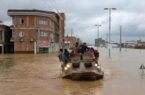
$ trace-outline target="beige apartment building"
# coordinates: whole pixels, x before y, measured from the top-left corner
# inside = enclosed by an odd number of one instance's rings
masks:
[[[12,17],[13,26],[11,27],[12,29],[12,38],[11,38],[14,42],[14,52],[17,53],[42,53],[54,51],[58,50],[60,48],[63,41],[62,39],[64,38],[64,29],[65,23],[64,25],[65,19],[64,13],[57,13],[48,11],[36,10],[8,10],[8,15]]]

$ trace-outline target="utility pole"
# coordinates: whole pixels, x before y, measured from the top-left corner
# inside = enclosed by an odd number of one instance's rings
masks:
[[[116,10],[116,8],[104,8],[104,10],[108,10],[109,12],[109,57],[111,57],[111,12],[112,10]]]
[[[108,48],[108,41],[109,43],[108,38],[108,31],[106,34],[106,48]]]
[[[73,34],[73,28],[71,28],[71,38]]]
[[[120,53],[122,50],[122,26],[120,26]]]
[[[37,43],[36,50],[37,48],[37,53],[39,53],[39,49],[40,39],[40,28],[37,28]]]

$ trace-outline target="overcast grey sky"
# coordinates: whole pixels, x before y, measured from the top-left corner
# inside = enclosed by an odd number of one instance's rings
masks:
[[[66,31],[66,35],[69,34],[70,36],[71,32],[71,28],[74,30],[73,35],[80,37],[82,40],[91,43],[93,43],[95,38],[97,38],[97,27],[93,26],[96,24],[101,24],[100,31],[100,36],[106,39],[106,35],[108,32],[108,11],[103,10],[106,7],[114,7],[118,9],[112,12],[111,40],[117,42],[119,42],[119,28],[120,24],[122,27],[123,37],[123,41],[130,40],[135,40],[140,39],[145,40],[145,4],[144,0],[0,0],[0,20],[1,20],[6,24],[10,25],[12,21],[11,22],[11,18],[7,15],[7,10],[10,9],[37,9],[49,11],[55,11],[64,12],[66,16],[66,25],[65,29]]]

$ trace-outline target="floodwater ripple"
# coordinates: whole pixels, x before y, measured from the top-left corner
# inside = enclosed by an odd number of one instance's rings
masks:
[[[39,55],[27,54],[1,55],[0,56],[0,91],[1,95],[144,95],[145,85],[145,75],[144,71],[140,70],[139,67],[142,63],[143,64],[145,65],[145,61],[144,56],[145,58],[145,51],[143,50],[125,49],[124,48],[120,54],[119,49],[112,49],[111,52],[111,58],[108,57],[108,50],[104,48],[100,49],[99,48],[100,53],[100,57],[99,62],[102,66],[102,68],[105,74],[104,79],[93,81],[78,81],[66,79],[61,78],[61,71],[59,61],[57,57],[57,54],[37,54]]]

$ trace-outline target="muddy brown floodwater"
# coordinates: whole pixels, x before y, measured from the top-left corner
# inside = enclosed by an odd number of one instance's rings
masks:
[[[111,58],[108,57],[108,50],[106,49],[99,49],[100,53],[100,58],[98,62],[102,64],[102,69],[104,70],[105,76],[104,74],[104,79],[95,81],[75,81],[67,79],[62,79],[61,76],[61,71],[59,62],[57,58],[57,54],[40,54],[36,55],[30,54],[24,54],[0,55],[0,95],[145,95],[145,75],[143,71],[139,70],[139,65],[144,64],[145,66],[145,51],[143,50],[123,49],[121,53],[120,54],[119,49],[112,49],[111,52]]]

